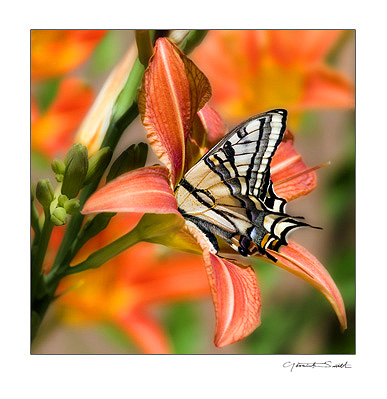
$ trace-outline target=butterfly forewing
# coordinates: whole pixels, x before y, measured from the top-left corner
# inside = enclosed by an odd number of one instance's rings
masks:
[[[266,252],[267,248],[278,250],[281,245],[286,245],[286,235],[293,229],[307,224],[291,218],[284,213],[286,201],[275,194],[270,176],[270,166],[271,160],[283,137],[286,127],[287,110],[277,109],[253,117],[235,128],[221,140],[195,165],[190,169],[179,183],[175,190],[178,208],[189,224],[200,230],[216,253],[219,248],[216,236],[221,237],[242,255],[247,256],[257,251],[273,260],[275,259]]]

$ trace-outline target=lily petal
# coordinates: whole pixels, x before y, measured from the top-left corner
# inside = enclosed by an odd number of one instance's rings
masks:
[[[61,82],[56,98],[45,113],[41,116],[35,117],[31,123],[31,147],[44,152],[51,156],[55,156],[57,152],[70,147],[73,142],[73,134],[89,108],[93,99],[93,90],[78,78],[67,78]]]
[[[210,252],[207,242],[200,231],[196,227],[186,224],[186,228],[197,241],[203,251],[203,255],[215,310],[216,318],[216,329],[214,342],[217,347],[222,347],[241,340],[247,336],[260,325],[261,298],[254,271],[251,267],[239,266],[225,259],[219,257]]]
[[[198,112],[198,114],[207,135],[208,142],[211,144],[214,144],[220,140],[227,132],[226,127],[221,117],[215,109],[207,104]]]
[[[280,61],[284,63],[296,62],[303,63],[314,63],[322,61],[324,57],[344,31],[338,30],[267,30],[269,47],[275,57]]]
[[[142,264],[142,273],[134,277],[130,283],[130,289],[132,292],[133,300],[141,306],[145,304],[162,303],[179,300],[184,300],[204,297],[209,295],[210,291],[206,273],[203,267],[203,260],[201,256],[188,254],[180,252],[170,256],[166,256],[151,264]]]
[[[85,204],[82,213],[85,214],[99,212],[121,212],[169,214],[170,213],[179,215],[175,198],[169,184],[168,175],[168,171],[165,167],[157,166],[152,166],[135,170],[124,174],[110,182],[91,196]]]
[[[139,108],[143,123],[147,131],[149,143],[160,160],[166,165],[170,172],[173,185],[182,173],[185,156],[185,140],[189,133],[190,103],[189,83],[186,76],[183,62],[169,41],[158,39],[155,45],[154,53],[145,72],[142,87],[139,96]]]
[[[150,316],[143,311],[131,311],[121,314],[113,320],[123,329],[123,331],[133,339],[140,349],[143,354],[167,354],[171,353],[171,349],[165,334],[160,325]]]
[[[31,78],[34,79],[55,77],[66,73],[77,67],[87,59],[96,46],[106,33],[106,30],[31,30]]]
[[[344,303],[339,290],[328,272],[324,267],[317,259],[301,246],[295,243],[290,241],[288,245],[281,248],[280,253],[270,250],[267,251],[279,261],[274,264],[298,276],[318,289],[328,300],[337,314],[342,330],[347,329],[347,323]]]
[[[95,101],[78,130],[75,141],[85,145],[88,149],[89,156],[93,155],[99,149],[108,128],[112,114],[114,105],[127,80],[128,76],[136,58],[137,53],[136,46],[132,45],[118,65],[113,70],[104,84]]]
[[[300,155],[296,152],[293,146],[292,139],[289,139],[289,134],[279,146],[272,160],[271,167],[271,176],[276,194],[288,201],[292,200],[301,196],[305,195],[311,191],[317,186],[316,181],[316,175],[314,171],[309,172],[302,174],[308,169],[302,160]],[[290,178],[293,176],[297,176],[298,177]]]
[[[149,142],[157,156],[169,168],[172,187],[178,181],[184,171],[186,156],[185,146],[192,127],[193,119],[198,111],[208,99],[210,95],[208,80],[186,56],[174,45],[167,39],[161,38],[156,41],[153,55],[145,72],[142,87],[139,96],[139,108],[143,123],[147,131]]]
[[[261,300],[255,274],[251,267],[241,267],[217,256],[208,252],[203,253],[215,308],[216,318],[216,331],[214,343],[218,347],[222,347],[238,341],[246,337],[260,325],[260,321]]]
[[[305,93],[300,103],[300,107],[311,108],[337,107],[340,108],[353,108],[355,104],[354,86],[350,82],[345,76],[322,65],[311,70],[306,81]]]

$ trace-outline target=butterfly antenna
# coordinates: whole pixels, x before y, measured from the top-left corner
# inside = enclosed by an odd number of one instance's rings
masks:
[[[329,165],[332,163],[329,161],[324,163],[305,170],[296,174],[286,178],[280,181],[273,183],[273,185],[274,187],[287,182],[305,174],[309,173],[313,171]]]

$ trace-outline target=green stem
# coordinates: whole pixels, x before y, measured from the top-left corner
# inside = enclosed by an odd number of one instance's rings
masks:
[[[85,216],[79,213],[73,216],[72,216],[69,222],[64,236],[62,240],[61,245],[58,251],[52,268],[51,273],[55,273],[55,272],[63,261],[68,251],[79,231]],[[79,199],[82,208],[86,201],[89,196],[94,192],[98,185],[98,182],[94,182],[84,188],[81,193]]]
[[[202,41],[205,37],[208,32],[208,30],[191,30],[180,45],[179,48],[187,55],[193,51]]]
[[[138,56],[140,61],[143,65],[146,68],[148,64],[149,60],[153,53],[153,49],[152,44],[150,32],[149,30],[136,30],[135,33],[136,40],[138,51]]]
[[[133,230],[124,235],[106,246],[95,252],[90,255],[86,260],[82,262],[77,265],[71,267],[67,267],[65,274],[66,275],[77,273],[90,269],[97,268],[130,247],[141,241],[141,237],[137,230],[133,228]]]
[[[40,238],[41,230],[39,222],[39,215],[37,210],[33,202],[31,202],[31,225],[33,229],[35,236],[34,241],[38,242],[39,238]]]
[[[50,238],[53,227],[53,224],[50,219],[50,213],[48,209],[45,209],[45,219],[42,231],[40,236],[39,243],[36,248],[32,255],[33,259],[31,261],[31,296],[32,300],[35,298],[38,285],[41,275],[41,271],[46,252]]]

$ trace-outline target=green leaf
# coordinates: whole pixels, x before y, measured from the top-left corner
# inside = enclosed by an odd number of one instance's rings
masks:
[[[148,152],[148,148],[147,144],[143,143],[133,144],[127,149],[116,159],[111,168],[107,176],[106,181],[107,182],[111,181],[122,174],[141,167],[145,166],[146,161]]]
[[[34,87],[34,98],[36,99],[39,111],[43,113],[47,110],[55,98],[57,94],[61,79],[59,78],[43,81]]]

